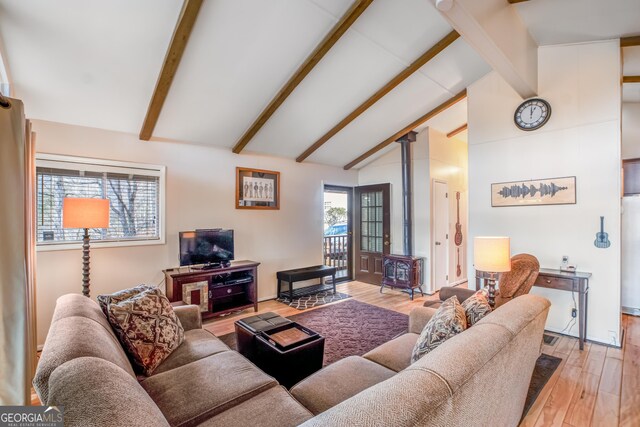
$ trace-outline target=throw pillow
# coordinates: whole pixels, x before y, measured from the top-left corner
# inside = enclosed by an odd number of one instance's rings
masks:
[[[170,303],[164,294],[157,288],[150,287],[137,293],[130,291],[128,299],[122,299],[124,292],[117,297],[110,298],[107,307],[109,321],[123,347],[129,356],[137,370],[148,376],[184,341],[184,330]]]
[[[475,293],[475,294],[468,298],[461,304],[465,312],[468,327],[472,326],[492,311],[492,309],[488,302],[488,294],[486,290],[482,289]]]
[[[467,325],[465,312],[455,295],[443,302],[443,303],[425,326],[418,339],[413,350],[411,362],[415,362],[428,353],[453,336],[464,331]]]
[[[119,291],[113,294],[103,295],[98,295],[96,299],[100,306],[103,312],[108,319],[109,316],[108,307],[111,302],[118,303],[122,301],[126,300],[142,292],[154,288],[151,286],[142,284],[135,287]]]

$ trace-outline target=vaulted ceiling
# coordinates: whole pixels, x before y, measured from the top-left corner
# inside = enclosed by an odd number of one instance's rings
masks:
[[[183,4],[182,0],[113,0],[97,2],[82,0],[0,0],[0,50],[6,62],[14,96],[24,99],[28,117],[139,134],[168,47]],[[204,0],[149,144],[156,140],[172,140],[232,149],[305,60],[352,6],[353,0]],[[248,143],[243,152],[265,153],[294,159],[453,30],[429,0],[374,0],[313,68]],[[305,160],[341,167],[463,90],[490,70],[488,64],[460,37],[337,132]],[[605,12],[599,0],[534,0],[514,5],[538,44],[590,41],[640,33],[640,1],[618,0]],[[428,125],[447,133],[466,123],[466,102],[462,101],[421,125],[418,129]],[[631,60],[625,68],[637,69],[640,62],[640,48],[627,48]],[[580,11],[572,17],[570,6]],[[586,2],[591,8],[580,8]]]

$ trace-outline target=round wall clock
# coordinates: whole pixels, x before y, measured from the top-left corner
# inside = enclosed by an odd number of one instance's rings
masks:
[[[524,101],[516,110],[514,116],[514,121],[517,127],[522,130],[529,131],[535,130],[541,128],[549,120],[551,113],[551,105],[546,101],[539,98],[534,98]]]

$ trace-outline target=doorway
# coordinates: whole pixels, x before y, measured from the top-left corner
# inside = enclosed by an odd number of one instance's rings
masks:
[[[390,184],[380,184],[355,187],[354,223],[355,241],[355,280],[380,286],[383,273],[383,256],[390,253],[390,244],[391,240],[390,229]]]
[[[449,211],[448,188],[447,182],[435,180],[433,182],[433,195],[432,199],[433,213],[433,229],[432,266],[434,291],[440,290],[443,286],[447,286],[449,281],[448,274],[448,269],[449,261],[448,257],[449,231]]]
[[[330,185],[324,185],[324,224],[323,247],[323,263],[327,266],[336,267],[336,282],[353,280],[352,270],[352,236],[353,238],[352,225],[353,188],[349,187]]]

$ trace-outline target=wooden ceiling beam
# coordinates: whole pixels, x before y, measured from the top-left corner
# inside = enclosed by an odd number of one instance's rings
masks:
[[[235,145],[232,151],[237,154],[240,153],[293,91],[313,69],[366,9],[371,4],[373,0],[357,0],[336,24],[282,88],[276,95]]]
[[[389,145],[401,137],[447,109],[467,97],[467,90],[465,89],[416,120],[391,136],[344,166],[344,170],[348,170],[360,163],[366,159]]]
[[[640,46],[640,35],[638,36],[622,37],[620,40],[620,46],[623,47],[627,47]]]
[[[640,75],[636,75],[634,76],[623,76],[622,83],[640,83]]]
[[[452,31],[434,45],[411,64],[387,83],[369,98],[349,114],[309,147],[295,160],[298,162],[302,162],[355,119],[363,113],[396,87],[446,48],[456,40],[460,36],[456,31]]]
[[[155,127],[179,65],[198,14],[202,4],[203,0],[184,0],[182,9],[180,14],[159,75],[145,118],[139,137],[142,140],[149,140],[152,136]]]
[[[446,134],[447,138],[451,138],[460,133],[468,129],[468,124],[466,123],[461,126],[455,129],[448,133]]]
[[[530,0],[509,0],[507,1],[511,4],[515,4],[528,1]]]

